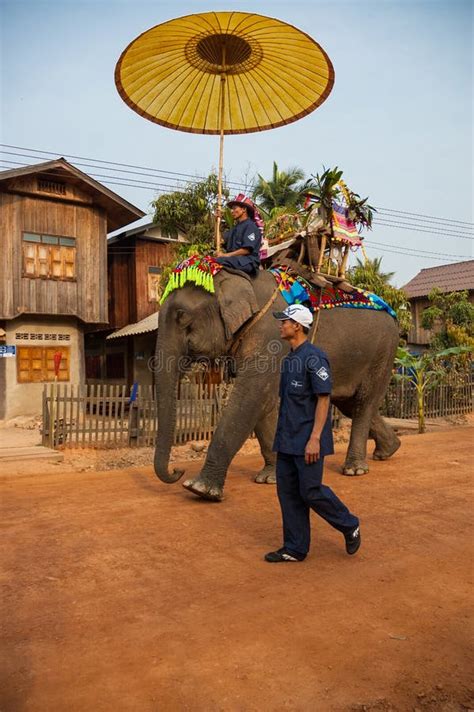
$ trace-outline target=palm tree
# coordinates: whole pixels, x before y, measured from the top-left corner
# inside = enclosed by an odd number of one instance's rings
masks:
[[[291,167],[286,171],[280,171],[276,162],[274,162],[273,167],[272,178],[268,181],[258,173],[258,180],[253,192],[253,197],[265,212],[270,213],[276,208],[286,207],[295,209],[302,196],[302,192],[304,175],[303,169],[296,167]]]
[[[378,293],[383,286],[389,285],[395,273],[393,272],[381,272],[382,257],[376,257],[373,259],[368,259],[364,261],[357,259],[357,263],[350,271],[350,279],[352,284],[366,290]]]

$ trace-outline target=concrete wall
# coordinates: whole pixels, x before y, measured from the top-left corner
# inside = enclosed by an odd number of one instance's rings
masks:
[[[16,319],[5,322],[6,344],[20,346],[68,346],[70,351],[70,380],[66,383],[73,384],[84,383],[84,339],[82,326],[76,319],[64,317],[41,317],[23,316]],[[18,416],[29,416],[40,415],[42,411],[42,396],[44,383],[18,383],[17,370],[17,357],[5,358],[5,371],[6,389],[4,418],[8,419]],[[33,335],[46,334],[69,335],[70,339],[66,341],[50,340],[25,339],[17,336],[23,334]]]

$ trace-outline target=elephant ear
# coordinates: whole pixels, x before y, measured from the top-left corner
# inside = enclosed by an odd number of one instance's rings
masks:
[[[223,269],[214,278],[215,293],[218,301],[221,316],[224,323],[226,338],[230,340],[233,336],[241,327],[246,322],[258,311],[258,305],[250,279],[243,275],[233,274]]]

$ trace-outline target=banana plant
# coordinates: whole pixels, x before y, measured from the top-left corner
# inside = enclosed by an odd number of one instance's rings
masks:
[[[473,353],[474,349],[470,346],[461,346],[445,349],[436,353],[426,352],[420,355],[410,353],[407,348],[399,347],[396,354],[395,365],[402,370],[394,375],[395,379],[408,381],[415,388],[417,396],[418,431],[422,435],[426,430],[424,408],[426,391],[442,381],[446,374],[446,369],[441,361],[463,353]]]

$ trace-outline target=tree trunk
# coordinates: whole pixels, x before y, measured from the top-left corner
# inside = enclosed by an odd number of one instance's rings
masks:
[[[418,419],[418,423],[419,433],[421,434],[425,432],[424,404],[424,391],[420,388],[418,388],[417,391]]]

